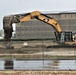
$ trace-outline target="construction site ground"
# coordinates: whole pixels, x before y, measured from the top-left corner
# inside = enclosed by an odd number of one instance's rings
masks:
[[[14,43],[12,40],[11,45],[14,46],[14,49],[6,49],[5,44],[5,42],[0,42],[0,59],[32,59],[30,60],[35,59],[74,59],[75,61],[76,57],[76,48],[47,48],[47,46],[53,45],[57,45],[57,43],[50,41],[16,41],[18,42],[14,41]],[[36,70],[31,70],[27,71],[25,70],[21,71],[23,70],[18,71],[10,70],[6,70],[4,71],[0,71],[0,75],[76,75],[76,71],[40,71],[42,70],[38,71],[40,70],[34,71]]]
[[[7,49],[5,46],[5,42],[0,42],[0,58],[3,59],[12,59],[10,58],[15,59],[75,59],[76,57],[76,48],[72,48],[74,47],[70,48],[69,47],[67,48],[46,48],[49,46],[56,45],[58,44],[54,42],[47,40],[49,41],[13,41],[10,43],[12,47],[13,45],[14,47],[14,49]]]

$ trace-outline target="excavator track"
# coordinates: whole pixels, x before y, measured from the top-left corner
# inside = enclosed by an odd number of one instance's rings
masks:
[[[47,48],[76,48],[76,45],[53,45],[51,46],[47,46]]]

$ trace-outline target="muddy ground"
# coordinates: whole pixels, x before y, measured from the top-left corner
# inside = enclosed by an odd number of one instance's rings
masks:
[[[76,75],[76,71],[0,71],[0,75]]]

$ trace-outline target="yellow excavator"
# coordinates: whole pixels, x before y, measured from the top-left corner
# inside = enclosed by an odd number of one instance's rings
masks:
[[[20,14],[14,15],[4,16],[3,21],[3,22],[4,36],[5,40],[9,41],[11,39],[13,30],[12,24],[14,23],[25,22],[30,20],[34,18],[44,22],[51,26],[56,30],[55,34],[56,38],[56,42],[61,45],[75,45],[76,43],[76,36],[73,36],[72,32],[68,32],[62,31],[61,27],[60,26],[56,20],[51,17],[47,16],[48,15],[43,14],[39,11],[34,11],[26,14]]]

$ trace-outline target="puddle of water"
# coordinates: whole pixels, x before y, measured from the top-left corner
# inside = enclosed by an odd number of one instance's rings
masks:
[[[7,61],[3,60],[0,60],[0,70],[10,69],[15,70],[76,70],[76,60],[14,60],[10,61],[12,60]]]

